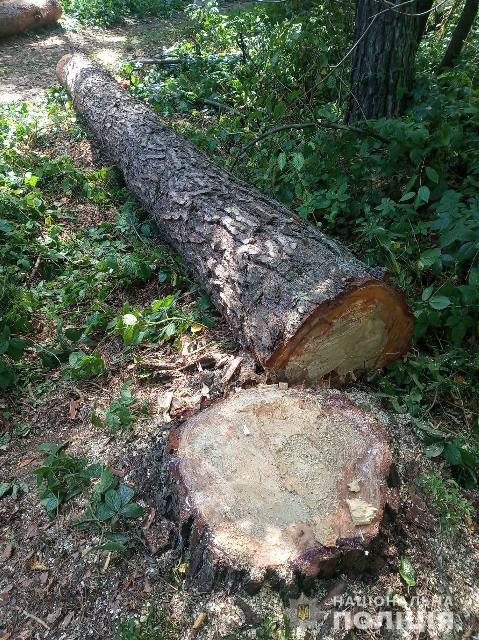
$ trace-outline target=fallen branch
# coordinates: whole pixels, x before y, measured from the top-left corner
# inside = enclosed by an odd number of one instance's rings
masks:
[[[140,59],[135,61],[135,67],[138,65],[167,66],[172,65],[178,65],[185,62],[186,58],[181,58],[178,57],[174,58],[150,58]]]
[[[278,126],[271,129],[260,135],[240,149],[230,167],[232,170],[241,157],[252,147],[264,139],[276,133],[283,131],[296,129],[298,130],[321,127],[352,132],[362,135],[373,137],[384,143],[388,143],[390,141],[383,136],[371,130],[367,130],[340,124],[325,120],[320,120],[303,123],[296,123]]]

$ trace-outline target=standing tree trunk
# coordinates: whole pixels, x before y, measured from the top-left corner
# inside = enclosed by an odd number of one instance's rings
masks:
[[[357,4],[355,37],[354,42],[358,43],[353,52],[349,102],[346,121],[350,123],[363,119],[372,119],[398,116],[404,109],[408,93],[413,86],[415,56],[426,25],[428,13],[432,6],[433,0],[418,0],[405,4],[400,0],[394,0],[388,4],[374,0],[358,0]]]
[[[453,32],[449,45],[443,58],[439,66],[439,71],[452,66],[462,51],[463,45],[469,33],[478,13],[479,4],[479,0],[466,0],[466,2],[457,25]]]
[[[210,295],[244,345],[254,353],[258,361],[278,380],[313,383],[330,372],[343,378],[350,372],[379,367],[408,350],[413,322],[402,295],[388,283],[383,271],[366,266],[351,255],[344,247],[328,238],[280,204],[269,199],[214,164],[193,146],[159,121],[157,115],[123,91],[113,79],[82,55],[64,56],[57,68],[57,76],[72,96],[75,107],[83,113],[95,135],[121,169],[130,190],[156,219],[164,236],[184,258],[190,270]]]

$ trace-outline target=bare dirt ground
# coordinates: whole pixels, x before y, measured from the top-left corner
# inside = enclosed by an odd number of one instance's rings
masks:
[[[111,68],[125,59],[147,55],[154,55],[173,42],[182,22],[182,17],[178,17],[174,20],[150,19],[139,22],[130,21],[121,26],[109,28],[108,30],[91,28],[79,31],[69,31],[59,25],[52,26],[0,40],[0,104],[21,100],[41,100],[46,94],[48,88],[56,84],[55,73],[56,64],[64,54],[80,51],[87,54]]]
[[[0,434],[11,433],[11,440],[0,446],[0,481],[12,479],[29,489],[0,499],[0,640],[50,639],[55,640],[98,640],[113,637],[118,619],[142,620],[143,628],[154,629],[139,637],[134,627],[119,640],[194,640],[257,638],[268,640],[279,636],[254,631],[267,615],[278,625],[287,613],[298,638],[379,638],[471,640],[479,633],[479,534],[476,522],[465,523],[452,539],[440,531],[437,516],[418,487],[420,474],[433,465],[423,456],[423,447],[407,417],[394,417],[363,392],[350,389],[352,400],[373,411],[390,435],[396,471],[394,483],[398,492],[398,502],[389,506],[379,537],[356,572],[313,583],[308,599],[313,620],[306,623],[299,621],[294,601],[283,600],[279,591],[268,584],[255,596],[238,593],[199,594],[183,588],[185,558],[177,555],[172,547],[172,524],[159,515],[157,502],[161,487],[161,460],[164,443],[172,425],[239,385],[258,382],[246,358],[238,375],[226,389],[221,378],[238,351],[228,330],[222,324],[183,344],[182,350],[158,346],[149,347],[141,356],[150,362],[152,374],[145,382],[138,377],[134,364],[123,365],[121,343],[113,339],[102,345],[102,354],[108,365],[108,374],[99,381],[65,381],[56,373],[46,373],[41,394],[31,388],[10,407],[12,415],[0,425]],[[136,529],[138,547],[125,556],[94,549],[101,539],[91,531],[79,532],[71,524],[86,506],[82,497],[71,501],[56,519],[49,520],[39,502],[33,471],[43,459],[38,444],[70,441],[69,452],[109,466],[124,481],[134,486],[146,513]],[[12,38],[0,43],[2,101],[41,100],[54,82],[55,64],[64,53],[81,49],[110,66],[128,57],[154,54],[174,41],[177,23],[155,20],[102,31],[68,33],[58,27]],[[433,622],[438,624],[442,612],[453,614],[454,629],[447,633],[432,625],[424,634],[414,628],[349,631],[333,627],[335,605],[351,614],[364,612],[371,616],[386,609],[395,614],[418,614],[413,597],[433,614]],[[118,437],[91,425],[93,406],[103,409],[116,397],[123,382],[134,379],[133,394],[149,406],[149,414],[137,422],[131,432]],[[90,141],[60,143],[79,167],[99,167],[99,154]],[[407,587],[398,572],[400,558],[407,555],[416,571],[416,586]],[[95,213],[78,207],[76,225],[96,225]],[[148,288],[137,293],[144,303],[156,298],[158,292]],[[15,436],[15,422],[30,428],[23,437]],[[199,628],[193,626],[202,612],[207,614]],[[307,637],[305,627],[311,623],[317,629]],[[7,407],[6,399],[0,399],[0,409]]]

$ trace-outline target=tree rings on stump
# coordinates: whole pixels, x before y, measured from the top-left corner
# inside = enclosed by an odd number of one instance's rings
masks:
[[[378,532],[388,490],[386,482],[391,460],[387,437],[373,416],[356,406],[341,392],[330,390],[308,392],[279,389],[275,385],[240,391],[191,418],[171,434],[167,456],[170,481],[166,496],[170,512],[180,523],[183,536],[187,536],[190,580],[204,588],[211,588],[235,575],[259,585],[268,574],[276,574],[288,583],[297,572],[306,576],[326,575],[349,555],[365,549]]]

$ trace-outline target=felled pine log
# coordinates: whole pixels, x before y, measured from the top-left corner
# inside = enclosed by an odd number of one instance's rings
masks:
[[[330,373],[344,379],[349,373],[380,367],[408,351],[413,322],[402,293],[389,283],[383,270],[368,267],[353,256],[344,246],[330,239],[277,202],[271,200],[213,163],[192,145],[162,123],[148,107],[132,98],[106,73],[82,54],[66,55],[57,66],[58,79],[71,95],[76,109],[84,115],[92,131],[123,173],[128,188],[154,217],[166,239],[183,257],[192,274],[203,286],[245,346],[251,350],[261,365],[270,372],[272,380],[286,380],[292,383],[312,383]]]
[[[334,571],[364,568],[365,550],[377,534],[389,492],[386,481],[391,463],[391,455],[386,436],[374,417],[353,404],[343,393],[333,390],[310,392],[278,389],[275,384],[241,391],[197,414],[171,433],[166,453],[166,482],[161,486],[163,512],[179,525],[181,550],[188,561],[188,584],[202,591],[208,591],[217,587],[256,590],[265,579],[273,576],[287,587],[294,585],[297,574],[306,579],[318,576],[329,577]]]
[[[30,29],[39,27],[57,21],[63,14],[59,0],[0,0],[0,37],[14,35]]]

